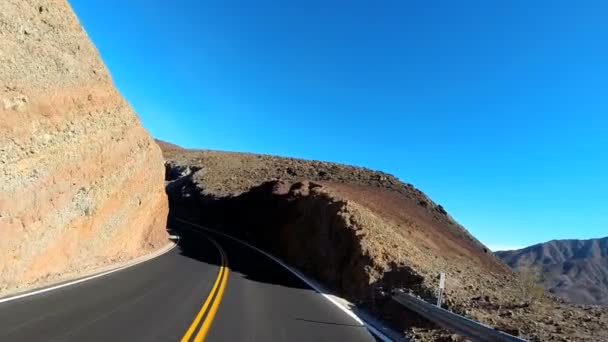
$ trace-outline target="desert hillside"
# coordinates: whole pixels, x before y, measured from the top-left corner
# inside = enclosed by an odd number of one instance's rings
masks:
[[[332,163],[262,155],[201,150],[188,150],[160,142],[166,160],[168,189],[172,216],[185,217],[239,236],[279,256],[336,292],[419,340],[434,340],[449,336],[404,311],[389,299],[388,293],[394,288],[406,288],[429,300],[434,300],[438,273],[447,272],[446,304],[450,308],[514,334],[545,340],[578,336],[582,339],[594,340],[598,331],[604,339],[607,316],[605,311],[592,311],[601,321],[587,323],[585,327],[577,326],[576,320],[590,314],[583,309],[569,307],[540,291],[533,291],[485,247],[449,216],[445,209],[414,187],[388,174],[363,168]]]
[[[540,273],[540,280],[546,289],[569,302],[581,304],[608,305],[608,237],[599,239],[579,240],[556,240],[543,243],[517,250],[496,252],[497,256],[510,266],[519,271],[533,270]]]
[[[2,0],[0,7],[0,295],[26,288],[73,277],[99,266],[143,254],[166,243],[167,200],[163,188],[163,163],[160,150],[142,126],[134,112],[114,87],[109,73],[67,2],[63,0]]]

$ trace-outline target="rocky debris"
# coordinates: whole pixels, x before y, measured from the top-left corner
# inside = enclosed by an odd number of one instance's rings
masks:
[[[303,179],[318,181],[330,181],[354,183],[364,185],[371,185],[382,188],[391,189],[401,193],[413,195],[420,192],[410,185],[401,183],[396,177],[380,172],[358,167],[326,162],[302,160],[293,158],[277,158],[272,156],[241,153],[212,151],[206,150],[192,150],[188,152],[174,145],[161,142],[164,151],[167,155],[167,163],[173,167],[178,167],[192,161],[199,165],[200,171],[192,179],[205,188],[201,188],[205,193],[217,196],[235,196],[252,188],[259,185],[264,181],[273,180],[297,181]],[[434,208],[437,204],[431,203]]]
[[[102,265],[131,258],[145,253],[166,243],[167,200],[163,188],[164,169],[160,150],[140,124],[136,115],[114,87],[107,69],[66,1],[62,0],[2,0],[0,4],[0,140],[0,295],[73,277]]]

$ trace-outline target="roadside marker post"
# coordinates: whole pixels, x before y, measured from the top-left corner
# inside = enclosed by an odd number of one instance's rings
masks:
[[[437,302],[437,307],[441,307],[443,294],[445,287],[445,273],[441,272],[439,276],[439,286]]]

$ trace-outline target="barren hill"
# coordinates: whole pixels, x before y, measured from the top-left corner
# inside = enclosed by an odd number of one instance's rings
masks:
[[[510,251],[500,251],[495,254],[516,270],[534,268],[542,273],[543,285],[551,292],[570,302],[584,304],[608,305],[608,237],[599,239],[579,240],[555,240],[535,245],[522,249]]]
[[[447,336],[399,308],[387,295],[393,288],[407,288],[430,300],[434,300],[438,273],[447,272],[447,307],[515,334],[547,340],[577,336],[591,340],[608,337],[604,331],[608,315],[603,311],[595,312],[602,320],[579,327],[575,322],[589,313],[581,309],[568,307],[551,297],[539,294],[534,299],[528,296],[529,291],[513,272],[451,217],[442,206],[434,202],[419,190],[389,174],[358,167],[326,162],[241,153],[183,149],[161,143],[167,166],[168,191],[172,215],[185,217],[239,236],[279,256],[336,292],[387,321],[400,330],[407,321],[407,333],[417,340],[431,340]],[[571,316],[566,320],[563,315],[566,311]]]
[[[99,266],[140,255],[166,243],[167,200],[163,188],[163,163],[160,150],[142,126],[134,112],[114,87],[109,73],[67,2],[63,0],[1,0],[0,6],[0,294],[73,277]]]

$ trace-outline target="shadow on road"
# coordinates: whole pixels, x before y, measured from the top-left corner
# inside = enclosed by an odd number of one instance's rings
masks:
[[[312,290],[307,285],[294,275],[278,264],[262,254],[246,246],[217,234],[206,232],[198,232],[174,220],[170,222],[170,233],[180,236],[179,245],[181,255],[209,264],[220,266],[221,262],[221,258],[219,252],[215,246],[209,241],[207,237],[214,239],[223,248],[226,253],[231,274],[238,274],[247,279],[258,282],[294,288]]]

